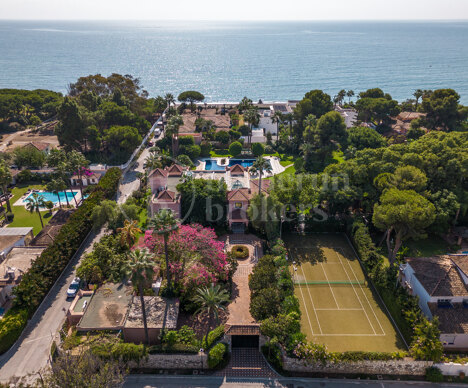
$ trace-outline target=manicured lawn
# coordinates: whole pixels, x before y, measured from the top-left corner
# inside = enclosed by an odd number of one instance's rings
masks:
[[[229,152],[229,150],[224,150],[216,149],[218,150],[213,150],[210,152],[210,156],[213,157],[232,157],[232,156]]]
[[[409,248],[409,250],[405,256],[414,257],[427,257],[444,254],[450,252],[450,247],[445,240],[437,236],[429,236],[429,238],[423,240],[419,240],[415,241],[411,240],[406,241],[403,245]]]
[[[44,185],[38,185],[18,184],[12,191],[13,197],[10,201],[12,209],[14,216],[14,221],[7,226],[10,227],[33,227],[33,232],[36,236],[42,229],[39,217],[37,213],[31,213],[23,206],[13,206],[16,201],[23,195],[24,195],[28,188],[35,189],[44,189]],[[51,215],[48,210],[41,212],[43,218],[44,226],[50,221]]]

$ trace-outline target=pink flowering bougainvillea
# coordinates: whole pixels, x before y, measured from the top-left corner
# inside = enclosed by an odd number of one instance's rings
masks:
[[[171,233],[168,238],[168,250],[169,254],[170,270],[177,285],[182,286],[182,291],[190,288],[194,286],[201,286],[228,280],[232,274],[230,269],[232,269],[224,249],[224,243],[220,241],[216,240],[216,235],[213,229],[203,227],[198,224],[193,224],[189,225],[181,225],[179,229]],[[164,241],[162,235],[153,235],[151,230],[145,231],[144,245],[159,256],[164,257]]]

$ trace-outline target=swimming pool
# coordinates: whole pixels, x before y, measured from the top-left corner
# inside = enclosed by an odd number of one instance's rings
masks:
[[[223,171],[225,170],[225,166],[219,166],[216,159],[207,159],[205,162],[205,170],[210,171]],[[229,159],[229,166],[233,166],[237,164],[242,165],[242,166],[247,168],[251,166],[255,161],[255,159]]]
[[[66,199],[67,196],[69,202],[74,200],[73,198],[73,194],[69,191],[66,192],[66,196],[65,198],[65,193],[63,192],[59,192],[58,195],[52,192],[42,191],[41,192],[37,192],[38,195],[43,196],[45,201],[52,201],[54,204],[58,204],[59,202],[58,196],[60,196],[60,200],[62,204],[66,204]],[[29,196],[25,199],[25,203],[29,197],[31,197],[33,193],[32,193],[28,195]],[[75,196],[79,193],[78,191],[74,191]]]

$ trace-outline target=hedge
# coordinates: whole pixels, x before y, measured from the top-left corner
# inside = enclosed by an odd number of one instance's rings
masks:
[[[220,325],[208,333],[207,341],[206,341],[204,336],[202,343],[203,346],[207,345],[207,349],[210,349],[213,345],[216,342],[224,336],[225,330],[223,329],[225,329],[224,325]]]
[[[231,250],[231,252],[235,257],[237,259],[246,259],[249,255],[249,251],[246,245],[234,245]]]
[[[151,346],[149,349],[149,354],[197,354],[199,351],[199,347],[194,345],[176,343],[171,346],[162,344],[158,345]]]
[[[227,348],[226,344],[222,343],[219,343],[213,347],[209,352],[208,357],[208,366],[211,370],[212,369],[216,367],[223,361]]]
[[[14,301],[14,307],[8,311],[0,322],[0,354],[6,352],[17,340],[27,323],[27,319],[31,317],[65,268],[91,229],[92,223],[90,216],[93,208],[105,199],[112,199],[116,193],[122,173],[119,168],[115,167],[108,170],[91,194],[75,212],[61,229],[55,240],[32,264],[30,269],[23,277],[21,282],[14,290],[16,297]]]

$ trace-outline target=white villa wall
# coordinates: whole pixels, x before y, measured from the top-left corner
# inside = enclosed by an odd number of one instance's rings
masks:
[[[259,128],[263,128],[264,130],[265,136],[269,131],[272,135],[276,135],[277,131],[277,124],[272,122],[272,121],[271,117],[261,117],[259,121],[259,125],[258,126]]]
[[[445,350],[467,351],[468,349],[468,334],[449,334],[443,333],[440,335],[440,339],[443,345]]]
[[[432,315],[428,306],[428,302],[430,302],[431,298],[427,291],[421,284],[414,274],[414,271],[410,265],[406,264],[403,270],[403,282],[406,281],[411,285],[413,295],[417,295],[419,298],[419,306],[423,312],[428,318],[432,319]]]

